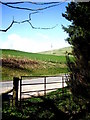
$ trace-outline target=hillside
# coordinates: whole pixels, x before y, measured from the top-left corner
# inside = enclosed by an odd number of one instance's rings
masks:
[[[39,53],[42,54],[47,54],[51,55],[64,56],[66,55],[66,50],[69,54],[70,53],[72,52],[72,48],[70,47],[64,47],[66,48],[57,49],[48,51],[42,52]]]
[[[0,61],[2,60],[2,67],[1,65],[2,71],[2,79],[5,80],[12,80],[14,76],[15,77],[19,77],[25,75],[25,76],[30,75],[30,76],[37,75],[37,76],[40,75],[57,75],[63,73],[67,73],[68,71],[67,72],[66,60],[65,56],[48,55],[35,53],[30,53],[14,50],[3,49],[2,52],[2,59]]]
[[[63,56],[59,56],[49,55],[45,54],[47,55],[39,53],[32,53],[26,52],[15,50],[3,49],[2,52],[2,58],[10,58],[11,57],[16,58],[14,57],[21,59],[27,59],[36,60],[43,61],[47,61],[50,62],[48,61],[55,62],[65,62],[65,57]],[[62,58],[62,59],[61,60],[61,58]]]

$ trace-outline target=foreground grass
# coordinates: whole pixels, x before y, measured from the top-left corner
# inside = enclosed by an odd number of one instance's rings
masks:
[[[13,120],[17,119],[22,120],[20,119],[25,120],[56,120],[60,119],[65,120],[90,120],[90,113],[89,113],[84,109],[86,109],[84,103],[83,105],[79,99],[80,103],[79,101],[80,104],[78,104],[75,102],[73,97],[69,90],[66,88],[65,87],[63,95],[62,93],[62,89],[57,89],[59,90],[50,93],[46,96],[41,96],[34,98],[25,99],[22,103],[22,106],[17,108],[9,107],[6,101],[6,103],[3,102],[3,112],[2,116],[3,116],[2,120]],[[82,113],[80,113],[80,107],[82,104],[82,107],[85,111]]]

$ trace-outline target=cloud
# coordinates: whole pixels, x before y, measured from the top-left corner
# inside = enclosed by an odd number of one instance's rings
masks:
[[[36,52],[45,51],[49,49],[50,49],[50,42],[44,41],[42,39],[42,42],[38,40],[40,39],[36,37],[34,38],[30,38],[22,37],[19,35],[15,34],[11,34],[10,36],[9,34],[6,41],[1,41],[1,48],[6,49],[12,49],[24,51],[29,52]]]
[[[31,52],[38,52],[45,51],[53,49],[57,49],[69,46],[68,43],[65,42],[65,40],[61,40],[58,38],[55,39],[47,35],[41,33],[37,33],[34,37],[30,38],[32,37],[23,37],[17,34],[11,34],[7,36],[6,40],[0,40],[0,48],[3,49],[13,49],[22,51]]]

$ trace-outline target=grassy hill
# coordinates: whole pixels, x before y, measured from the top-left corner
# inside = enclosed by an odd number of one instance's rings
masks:
[[[25,76],[29,75],[31,76],[38,75],[36,76],[41,75],[57,75],[63,73],[67,73],[68,71],[67,72],[66,60],[65,56],[48,55],[44,54],[36,53],[31,53],[14,50],[4,49],[2,51],[2,67],[1,65],[2,71],[2,79],[5,80],[12,80],[14,76],[15,77],[19,77],[25,75]],[[1,49],[0,51],[1,53]]]
[[[67,50],[68,53],[71,53],[72,52],[72,48],[70,47],[64,47],[66,48],[57,49],[48,51],[42,52],[39,53],[44,54],[55,55],[60,56],[65,56]]]
[[[35,60],[44,61],[51,62],[49,61],[54,62],[65,62],[66,61],[64,56],[60,56],[48,55],[47,54],[45,55],[46,54],[34,53],[24,52],[15,50],[3,49],[2,52],[2,57],[5,58],[3,57],[7,58],[11,58],[10,57],[16,58],[15,57],[19,59],[28,59]]]

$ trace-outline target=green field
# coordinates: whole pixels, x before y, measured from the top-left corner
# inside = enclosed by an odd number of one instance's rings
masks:
[[[61,56],[65,56],[66,55],[66,51],[70,53],[72,52],[72,48],[70,47],[64,47],[66,48],[57,49],[48,51],[43,52],[39,52],[42,54],[54,55]]]
[[[2,57],[6,57],[6,58],[10,57],[14,57],[24,59],[29,59],[42,61],[51,62],[58,62],[61,63],[59,62],[64,63],[66,62],[66,60],[65,56],[59,56],[51,55],[43,54],[35,53],[31,53],[19,51],[13,50],[3,49],[2,52]]]
[[[25,75],[23,76],[31,75],[29,76],[49,75],[56,75],[64,73],[67,73],[68,72],[66,64],[66,57],[64,56],[48,55],[47,54],[33,53],[24,52],[15,50],[4,49],[1,51],[0,49],[0,52],[2,52],[2,67],[1,65],[2,71],[2,80],[12,80],[14,76],[15,77],[19,77]]]

